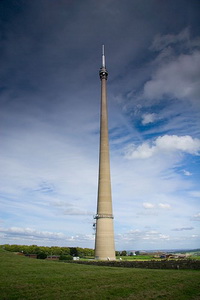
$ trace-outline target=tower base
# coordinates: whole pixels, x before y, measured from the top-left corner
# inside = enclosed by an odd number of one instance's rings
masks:
[[[114,237],[113,222],[113,218],[98,218],[96,224],[96,233],[95,252],[95,259],[107,261],[116,260],[115,253]]]

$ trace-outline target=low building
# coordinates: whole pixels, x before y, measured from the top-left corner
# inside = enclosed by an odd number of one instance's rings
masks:
[[[58,260],[59,260],[60,256],[61,255],[50,255],[49,257],[48,255],[46,259],[49,260],[55,260],[53,261]]]
[[[73,257],[73,260],[80,260],[80,258],[78,257]]]
[[[26,257],[37,259],[37,254],[25,254]]]

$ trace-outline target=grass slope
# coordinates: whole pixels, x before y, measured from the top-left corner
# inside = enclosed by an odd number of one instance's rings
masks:
[[[188,270],[155,270],[103,267],[73,264],[32,259],[0,250],[0,299],[82,299],[129,299],[146,300],[150,299],[183,300],[196,300],[200,299],[200,272]]]

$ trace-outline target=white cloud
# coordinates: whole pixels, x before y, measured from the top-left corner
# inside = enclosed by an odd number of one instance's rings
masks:
[[[142,204],[144,208],[149,209],[151,209],[155,207],[155,205],[151,203],[145,202]]]
[[[200,213],[195,214],[192,218],[192,220],[196,221],[200,221]]]
[[[154,148],[150,146],[147,142],[144,142],[143,144],[137,147],[133,144],[129,145],[125,150],[125,157],[129,159],[138,159],[136,158],[142,159],[146,159],[152,156],[153,156],[154,152]]]
[[[196,190],[197,191],[191,191],[190,194],[193,198],[194,197],[200,198],[200,191]]]
[[[156,241],[169,240],[170,238],[170,236],[166,234],[163,234],[155,230],[139,230],[135,229],[137,230],[130,230],[129,232],[122,234],[118,235],[116,238],[117,240],[121,240],[122,243],[123,241],[126,243],[134,242],[134,244],[137,240],[137,244],[143,243],[143,241],[147,240],[151,243]]]
[[[75,215],[73,216],[77,215],[78,216],[87,215],[91,216],[94,215],[94,212],[90,212],[86,210],[80,210],[80,209],[76,207],[77,208],[69,208],[63,211],[65,212],[62,212],[66,215]]]
[[[7,236],[22,236],[28,238],[47,239],[51,240],[52,239],[64,239],[65,237],[65,235],[64,234],[59,232],[59,233],[44,231],[38,231],[34,229],[30,228],[11,227],[11,228],[4,229],[6,228],[0,228],[0,232],[5,234]]]
[[[171,209],[171,208],[170,204],[164,203],[159,203],[158,206],[163,209]]]
[[[159,66],[153,74],[151,80],[147,81],[144,86],[143,97],[146,99],[162,100],[161,99],[167,96],[173,98],[192,100],[199,101],[200,89],[200,52],[195,49],[192,53],[188,54],[180,54],[178,57],[174,56],[168,57],[167,62],[159,62]]]
[[[192,235],[192,238],[198,238],[198,235],[194,234],[196,235]]]
[[[25,241],[30,244],[34,241],[39,242],[37,243],[42,244],[45,240],[45,244],[50,243],[51,246],[54,242],[59,244],[59,243],[63,244],[63,242],[75,242],[80,241],[78,242],[92,241],[93,243],[94,237],[92,234],[90,235],[79,234],[70,236],[68,236],[60,232],[39,231],[32,228],[23,228],[19,227],[3,228],[1,226],[0,231],[2,238],[7,239],[11,239],[12,241],[17,240]]]
[[[194,229],[194,227],[182,227],[180,228],[175,228],[171,230],[174,231],[188,231],[189,229],[189,231]]]
[[[198,155],[200,150],[200,139],[194,138],[193,138],[190,136],[179,136],[175,135],[169,136],[171,135],[164,135],[166,136],[158,137],[156,140],[155,144],[157,149],[167,151],[174,151],[178,150],[191,154]]]
[[[168,235],[163,234],[159,234],[159,238],[162,239],[169,240],[170,238],[170,236]]]
[[[130,145],[130,146],[126,148],[126,157],[130,159],[132,158],[135,159],[146,159],[151,157],[157,154],[162,154],[170,152],[174,152],[179,151],[195,155],[199,155],[200,147],[200,139],[194,138],[190,136],[165,135],[165,136],[158,137],[153,143],[144,142],[142,145],[136,147],[135,145]]]
[[[184,175],[187,176],[192,176],[192,173],[186,170],[183,170]]]
[[[160,208],[163,209],[171,209],[171,205],[167,203],[159,203],[158,205],[156,204],[151,203],[147,202],[143,202],[145,203],[142,203],[142,206],[146,209]]]
[[[157,118],[157,114],[153,113],[145,113],[147,114],[143,114],[142,117],[142,124],[145,125],[151,123],[153,123]]]

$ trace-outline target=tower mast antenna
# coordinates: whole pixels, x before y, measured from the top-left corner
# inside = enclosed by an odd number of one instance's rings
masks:
[[[103,44],[102,47],[102,68],[103,68],[107,67],[105,65],[105,48]]]

